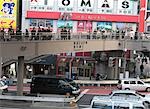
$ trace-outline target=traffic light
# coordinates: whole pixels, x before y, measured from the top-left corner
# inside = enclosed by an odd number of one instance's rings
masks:
[[[115,67],[116,62],[116,58],[112,57],[109,57],[109,59],[108,66],[111,67]]]

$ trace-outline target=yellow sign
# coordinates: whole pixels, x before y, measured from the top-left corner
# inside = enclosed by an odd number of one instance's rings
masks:
[[[16,26],[17,22],[16,24],[17,14],[17,0],[0,0],[0,28],[10,28],[11,25],[12,27],[12,28],[16,29]]]

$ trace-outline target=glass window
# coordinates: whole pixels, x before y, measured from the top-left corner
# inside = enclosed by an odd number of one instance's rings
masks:
[[[136,81],[130,81],[130,84],[136,84]]]
[[[37,26],[37,20],[35,19],[30,19],[30,26]]]
[[[140,81],[138,81],[137,84],[139,84],[143,85],[144,84]]]
[[[94,102],[92,108],[105,109],[112,109],[112,106],[109,105],[105,103],[98,102]],[[109,102],[109,104],[110,104],[110,103]]]
[[[124,81],[124,84],[129,84],[129,81]]]

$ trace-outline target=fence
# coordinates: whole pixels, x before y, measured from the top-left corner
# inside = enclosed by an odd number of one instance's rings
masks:
[[[131,37],[130,34],[124,35],[126,34],[120,33],[110,32],[106,34],[102,33],[96,33],[98,34],[84,32],[80,33],[76,33],[60,32],[56,33],[48,32],[43,32],[37,33],[37,32],[33,34],[30,32],[29,34],[23,33],[16,33],[12,34],[8,33],[4,33],[0,32],[0,41],[24,41],[41,40],[65,40],[80,39],[97,40],[102,39],[106,39],[104,40],[108,39],[121,40],[125,39],[128,40],[149,40],[150,38],[150,34],[144,34],[138,33],[138,34],[134,36],[134,38]]]

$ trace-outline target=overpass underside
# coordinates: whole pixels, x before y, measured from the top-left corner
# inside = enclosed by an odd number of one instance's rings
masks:
[[[42,55],[49,54],[68,53],[80,52],[97,51],[101,51],[120,50],[126,50],[124,49],[133,50],[141,51],[144,50],[150,50],[150,45],[149,40],[112,40],[108,39],[94,40],[88,40],[82,39],[84,40],[79,39],[81,40],[54,40],[36,41],[14,41],[0,42],[0,57],[4,58],[3,59],[3,62],[5,62],[11,59],[17,59],[18,56],[25,56],[25,59],[29,59]]]

